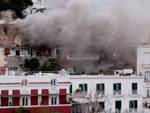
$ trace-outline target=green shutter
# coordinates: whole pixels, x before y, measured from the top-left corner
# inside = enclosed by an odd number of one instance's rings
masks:
[[[83,90],[83,84],[79,84],[79,87],[82,92]]]
[[[71,84],[69,90],[70,94],[72,94],[72,86]]]

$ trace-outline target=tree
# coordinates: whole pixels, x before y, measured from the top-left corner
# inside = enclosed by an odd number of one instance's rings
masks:
[[[33,58],[29,59],[25,59],[24,63],[24,67],[28,69],[30,69],[30,71],[37,71],[39,69],[40,63],[38,59],[36,58]]]
[[[23,17],[23,15],[22,11],[33,4],[32,0],[0,0],[0,11],[12,10],[15,11],[16,15],[19,17]]]
[[[57,71],[59,67],[55,59],[48,59],[50,60],[43,62],[45,63],[41,66],[40,70],[41,68],[41,71]]]

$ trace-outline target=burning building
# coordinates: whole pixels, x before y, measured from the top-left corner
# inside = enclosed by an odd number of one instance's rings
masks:
[[[13,20],[8,20],[10,21],[4,20],[0,20],[0,49],[1,47],[0,54],[1,59],[0,69],[1,73],[3,73],[5,72],[5,68],[7,68],[10,70],[20,70],[24,69],[24,63],[25,59],[29,58],[33,58],[35,57],[39,59],[41,63],[42,63],[48,59],[56,59],[57,55],[57,51],[56,47],[50,47],[46,45],[42,45],[34,46],[28,45],[28,41],[23,40],[21,37],[22,37],[21,33],[19,33],[18,29],[16,26],[16,22]]]
[[[18,33],[14,44],[19,44],[21,48],[28,47],[37,47],[43,45],[50,47],[50,51],[56,47],[56,51],[60,53],[59,61],[62,67],[67,68],[71,68],[75,70],[80,72],[89,71],[89,69],[99,72],[99,70],[111,70],[127,68],[134,68],[136,71],[136,46],[138,43],[149,42],[149,21],[150,19],[146,19],[149,6],[147,8],[148,1],[143,3],[141,6],[140,1],[132,1],[124,2],[124,7],[120,7],[123,3],[118,0],[114,0],[105,2],[101,1],[97,4],[97,0],[62,0],[61,2],[58,0],[44,0],[46,5],[46,9],[41,13],[33,13],[28,15],[23,19],[15,20]],[[42,0],[39,0],[39,4],[36,4],[35,5],[37,9],[40,4],[44,4]],[[5,26],[2,34],[7,33],[6,28],[9,26]],[[16,45],[9,48],[18,47]],[[95,7],[99,5],[102,7]],[[4,44],[5,40],[1,42]],[[139,18],[143,16],[145,18]],[[5,45],[11,45],[10,43]],[[43,54],[42,52],[37,54]],[[88,55],[88,60],[86,59]],[[82,66],[79,65],[82,64]]]

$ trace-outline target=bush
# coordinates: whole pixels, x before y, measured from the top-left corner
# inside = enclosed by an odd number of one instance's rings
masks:
[[[49,60],[44,62],[42,66],[40,68],[41,71],[58,71],[59,67],[55,59],[49,59]]]
[[[75,93],[80,93],[81,91],[81,89],[79,88],[75,90]]]
[[[40,63],[38,59],[36,58],[32,58],[30,59],[25,59],[24,63],[24,67],[30,70],[31,71],[38,71],[39,69]]]

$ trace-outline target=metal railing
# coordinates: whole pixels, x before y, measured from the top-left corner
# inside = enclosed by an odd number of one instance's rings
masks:
[[[97,89],[96,94],[99,95],[104,96],[105,95],[105,91],[98,91]]]
[[[121,90],[116,90],[112,92],[114,93],[112,94],[117,95],[121,95]]]
[[[136,90],[132,90],[132,94],[134,95],[138,94],[138,91]]]
[[[88,96],[88,95],[87,91],[80,91],[82,92],[77,92],[72,95],[74,98],[83,98]]]
[[[116,113],[121,113],[121,110],[116,109],[115,112]]]
[[[133,113],[132,112],[134,113],[137,112],[137,109],[135,108],[129,108],[129,112]]]

